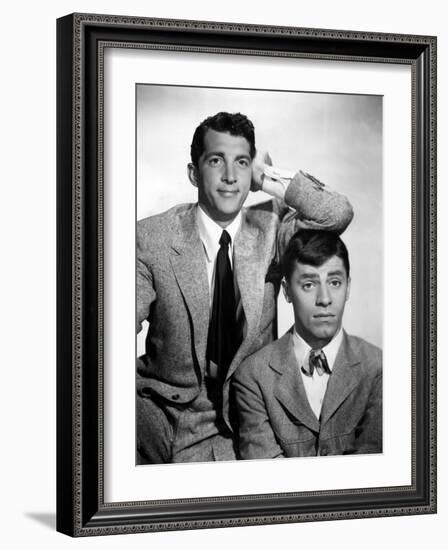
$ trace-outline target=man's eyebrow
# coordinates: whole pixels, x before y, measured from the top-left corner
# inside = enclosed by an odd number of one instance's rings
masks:
[[[306,273],[306,272],[300,275],[300,279],[311,279],[316,280],[320,279],[320,276],[318,274],[314,273]]]
[[[211,151],[205,154],[205,158],[209,158],[211,156],[219,156],[224,157],[224,153],[223,152],[215,151]]]
[[[237,159],[242,158],[246,158],[251,159],[251,157],[249,153],[243,153],[241,154],[236,156]]]
[[[219,156],[224,158],[225,157],[225,153],[220,151],[211,151],[205,154],[205,158],[209,158],[211,156]],[[235,157],[237,159],[245,158],[250,160],[251,158],[250,154],[248,153],[242,153],[244,154],[240,154]]]
[[[316,280],[320,279],[320,275],[315,273],[309,272],[305,272],[300,275],[300,279],[311,279]],[[340,276],[344,276],[345,272],[342,270],[332,270],[334,271],[330,271],[327,275],[327,279],[329,277]]]
[[[329,272],[327,276],[329,277],[336,276],[344,276],[345,274],[346,273],[342,270],[335,270],[330,272]]]

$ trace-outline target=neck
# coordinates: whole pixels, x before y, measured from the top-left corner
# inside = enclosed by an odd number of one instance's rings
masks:
[[[320,339],[307,339],[303,338],[309,346],[313,349],[321,349],[323,348],[331,342],[332,338]]]
[[[201,209],[206,216],[212,220],[212,221],[223,229],[227,227],[235,220],[239,213],[239,211],[231,217],[224,217],[221,215],[217,215],[205,207],[199,202],[198,204]]]
[[[313,349],[321,349],[328,345],[336,336],[339,332],[341,327],[338,328],[332,335],[325,337],[316,337],[312,334],[307,332],[302,327],[298,327],[296,322],[295,326],[295,330],[300,337]]]

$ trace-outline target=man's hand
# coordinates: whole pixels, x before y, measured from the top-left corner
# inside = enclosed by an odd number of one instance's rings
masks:
[[[265,165],[272,166],[272,161],[270,156],[268,152],[258,152],[252,162],[252,174],[251,191],[255,192],[261,190],[263,187],[264,175],[264,171]]]

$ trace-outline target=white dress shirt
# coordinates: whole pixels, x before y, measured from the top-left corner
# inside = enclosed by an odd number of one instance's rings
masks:
[[[209,304],[211,309],[212,305],[215,273],[216,259],[220,246],[219,241],[224,229],[211,219],[202,209],[198,204],[197,213],[197,222],[199,233],[204,249],[206,260],[207,272],[209,288]],[[235,219],[225,228],[231,239],[229,246],[229,258],[233,270],[233,259],[234,241],[237,233],[241,225],[242,216],[240,211]],[[235,273],[234,276],[234,285],[236,297],[236,302],[238,305],[239,297],[239,293],[236,282]]]
[[[302,377],[307,397],[312,410],[318,419],[320,418],[321,409],[327,386],[330,374],[325,373],[320,376],[315,368],[313,376],[309,376],[303,372],[301,367],[304,366],[308,369],[309,356],[311,348],[297,332],[294,327],[293,343],[295,355],[298,363],[300,374]],[[343,336],[343,332],[341,328],[330,342],[325,346],[322,349],[325,354],[330,371],[332,371],[338,350],[341,344]]]
[[[197,213],[197,222],[200,238],[203,244],[206,262],[209,291],[209,301],[210,315],[213,305],[213,300],[216,260],[220,247],[219,241],[224,229],[211,219],[198,204]],[[241,224],[242,215],[240,211],[235,219],[225,228],[231,239],[229,246],[229,258],[233,272],[235,297],[237,306],[237,320],[241,317],[240,295],[233,267],[233,261],[234,241]],[[207,362],[207,373],[210,377],[215,378],[218,372],[218,366],[212,361]],[[243,322],[243,335],[244,331],[245,322]]]

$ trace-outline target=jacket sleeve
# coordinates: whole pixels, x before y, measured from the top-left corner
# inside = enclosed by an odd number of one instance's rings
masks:
[[[382,374],[379,370],[373,381],[372,387],[364,414],[356,429],[355,435],[356,439],[355,444],[356,449],[355,454],[382,453]]]
[[[342,233],[353,219],[353,210],[351,204],[345,196],[334,191],[312,176],[299,171],[295,175],[288,186],[285,193],[285,203],[290,207],[295,210],[297,216],[304,228],[313,229],[321,229]]]
[[[145,235],[137,223],[137,250],[136,273],[136,290],[137,310],[136,327],[137,335],[142,329],[142,322],[148,319],[151,305],[156,300],[156,293],[153,284],[153,278],[149,263],[149,256],[144,245]]]
[[[242,363],[236,372],[233,378],[233,391],[234,389],[239,422],[239,446],[240,458],[245,459],[276,458],[283,457],[283,452],[277,441],[272,428],[270,422],[261,390],[249,365],[251,360]]]
[[[351,204],[345,196],[330,189],[314,177],[299,171],[290,182],[285,192],[284,201],[288,208],[283,211],[282,221],[279,228],[277,243],[278,247],[278,258],[281,256],[292,235],[300,229],[311,229],[332,231],[341,234],[348,226],[353,218],[353,210]]]

